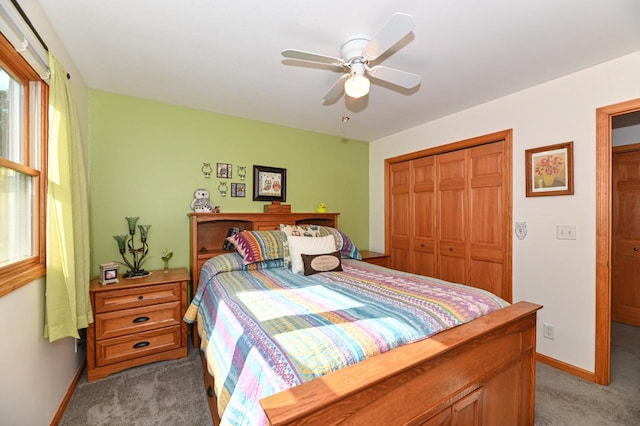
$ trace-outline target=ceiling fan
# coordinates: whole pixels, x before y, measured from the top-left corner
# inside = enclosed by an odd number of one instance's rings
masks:
[[[354,36],[350,38],[342,45],[340,58],[293,49],[286,49],[281,52],[283,56],[287,58],[327,64],[342,68],[345,73],[326,93],[322,99],[327,100],[332,100],[342,96],[343,91],[352,98],[359,98],[368,94],[370,86],[370,82],[366,75],[408,89],[414,88],[419,84],[421,79],[420,75],[380,65],[368,65],[380,57],[415,28],[415,22],[410,15],[402,13],[395,13],[376,36],[370,39],[366,36]]]

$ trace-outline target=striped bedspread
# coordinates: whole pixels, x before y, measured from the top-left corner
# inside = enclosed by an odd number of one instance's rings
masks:
[[[423,339],[438,332],[461,324],[505,306],[507,302],[483,290],[391,270],[351,259],[343,259],[343,271],[304,276],[294,274],[278,260],[264,263],[250,269],[243,266],[241,257],[234,253],[215,257],[206,263],[201,273],[199,288],[185,316],[185,321],[192,322],[197,319],[210,371],[214,375],[219,410],[223,425],[259,425],[267,422],[259,403],[260,399],[402,345]]]

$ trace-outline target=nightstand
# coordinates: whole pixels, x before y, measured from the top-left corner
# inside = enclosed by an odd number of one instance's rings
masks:
[[[388,258],[389,256],[382,253],[375,252],[371,251],[360,251],[361,256],[363,261],[380,266],[387,267]]]
[[[146,277],[131,279],[121,279],[118,283],[101,285],[98,278],[92,280],[90,286],[90,297],[95,321],[87,328],[87,381],[93,381],[132,367],[163,360],[183,358],[187,356],[187,324],[182,320],[187,308],[187,286],[191,276],[185,268],[166,271],[159,270]]]

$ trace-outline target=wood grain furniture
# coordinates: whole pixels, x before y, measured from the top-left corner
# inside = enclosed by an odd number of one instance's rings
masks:
[[[376,252],[364,250],[359,250],[363,261],[381,266],[388,267],[388,260],[389,256],[383,253]]]
[[[223,244],[230,228],[237,228],[241,230],[280,230],[280,224],[314,224],[338,228],[338,213],[199,213],[188,213],[190,221],[190,252],[191,274],[193,288],[197,287],[200,271],[204,262],[214,256],[229,252],[223,249]]]
[[[390,256],[390,267],[396,269],[486,289],[508,301],[512,300],[511,256],[512,244],[511,131],[505,131],[397,157],[386,160],[386,251]]]
[[[261,404],[270,423],[274,425],[305,424],[312,425],[339,424],[483,425],[504,424],[534,425],[536,313],[541,306],[526,302],[520,302],[439,334],[430,338],[398,348],[261,400]],[[192,274],[208,258],[220,252],[225,233],[201,227],[201,223],[217,220],[209,215],[191,214],[192,260]],[[239,222],[250,222],[252,226],[270,223],[295,223],[299,220],[313,221],[315,215],[281,215],[273,222],[274,217],[264,218],[251,214]],[[203,359],[204,381],[207,388],[214,422],[219,422],[212,388],[215,378],[211,377]],[[242,216],[223,216],[219,219],[233,221]],[[317,220],[332,220],[324,216],[317,216]],[[200,231],[207,233],[213,240],[209,241]]]
[[[264,399],[260,402],[271,425],[324,425],[328,424],[375,425],[534,425],[536,312],[541,306],[525,302],[520,302],[460,326],[437,334],[430,338],[392,350]]]
[[[640,326],[640,289],[637,278],[640,274],[640,229],[632,224],[640,224],[640,205],[637,201],[640,193],[640,144],[612,147],[612,187],[612,218],[611,241],[612,245],[611,254],[611,312],[612,320],[635,326]]]
[[[90,324],[87,330],[87,381],[94,381],[123,370],[157,361],[182,358],[187,356],[187,335],[188,325],[182,320],[188,303],[187,288],[190,277],[186,268],[154,271],[147,277],[132,279],[122,279],[117,283],[101,285],[98,278],[92,280],[90,286],[90,295],[94,317],[94,323]]]

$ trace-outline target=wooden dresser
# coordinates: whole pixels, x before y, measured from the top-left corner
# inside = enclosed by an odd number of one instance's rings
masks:
[[[93,381],[132,367],[158,361],[187,357],[187,335],[188,325],[182,320],[187,307],[187,289],[190,276],[185,268],[166,271],[159,270],[146,277],[133,279],[120,279],[119,283],[101,285],[97,278],[90,282],[90,296],[95,321],[87,328],[87,381]]]

